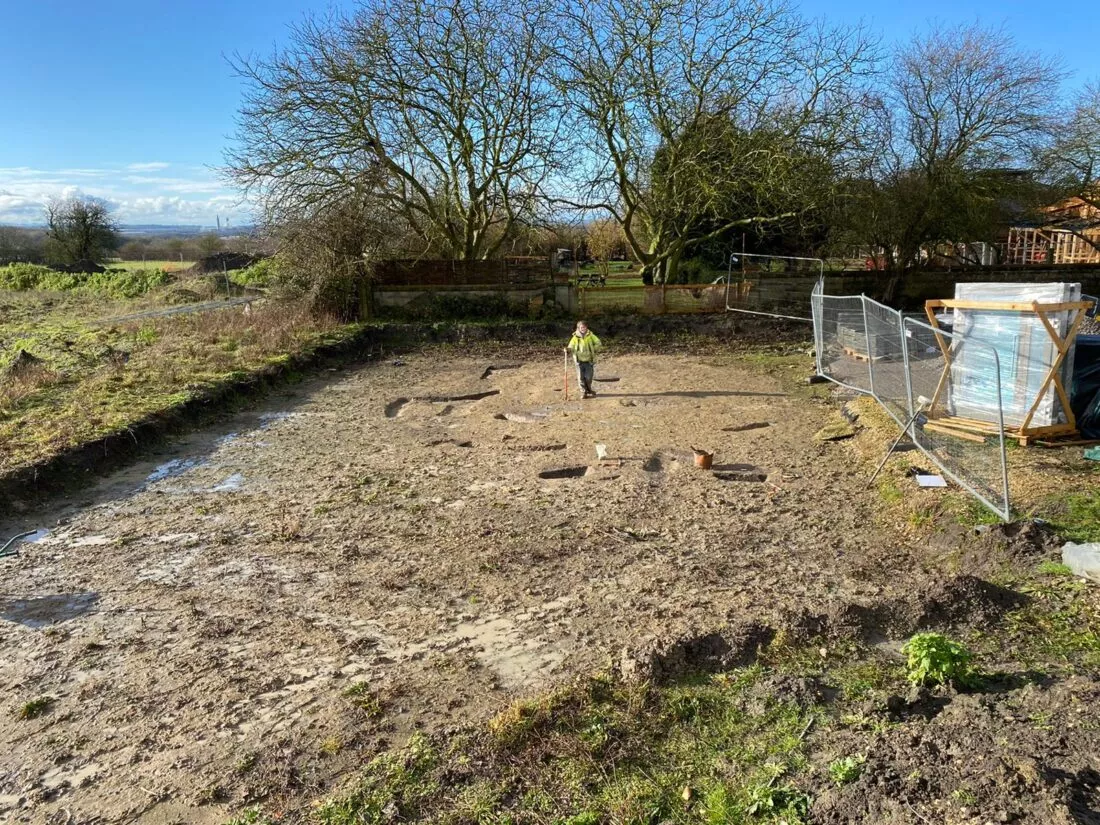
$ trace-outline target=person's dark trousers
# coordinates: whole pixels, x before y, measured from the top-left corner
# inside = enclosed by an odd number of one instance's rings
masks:
[[[594,364],[590,362],[577,361],[578,380],[585,394],[594,394],[592,387],[594,375]]]

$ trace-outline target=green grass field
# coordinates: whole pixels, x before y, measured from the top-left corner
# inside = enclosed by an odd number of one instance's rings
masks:
[[[262,303],[247,315],[238,307],[198,314],[148,318],[119,323],[101,323],[105,319],[170,306],[171,283],[130,300],[90,291],[0,290],[0,475],[43,460],[66,449],[125,428],[151,414],[165,411],[214,386],[355,332],[353,326],[341,326],[331,319],[313,317],[305,304]],[[23,349],[37,360],[14,374],[5,369]]]
[[[119,261],[112,261],[105,264],[108,268],[117,269],[124,269],[130,271],[144,269],[159,269],[168,272],[184,270],[192,266],[194,261],[162,260],[130,261]]]

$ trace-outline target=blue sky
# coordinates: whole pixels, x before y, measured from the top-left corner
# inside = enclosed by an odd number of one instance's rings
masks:
[[[308,12],[323,12],[333,4],[324,0],[184,0],[175,3],[152,0],[3,0],[0,30],[0,113],[0,223],[40,222],[43,202],[51,196],[80,193],[107,198],[123,223],[214,224],[216,214],[240,224],[248,219],[247,205],[215,173],[231,133],[242,87],[224,58],[233,53],[267,52],[287,39],[288,27]],[[1070,88],[1100,75],[1100,54],[1093,45],[1100,28],[1100,5],[1081,2],[1036,6],[1033,0],[928,0],[919,4],[902,0],[805,0],[800,4],[805,15],[847,22],[863,21],[887,43],[906,38],[932,21],[1001,23],[1027,47],[1060,56],[1074,75],[1066,85]]]

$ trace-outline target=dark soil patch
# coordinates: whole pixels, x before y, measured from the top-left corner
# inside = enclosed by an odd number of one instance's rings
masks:
[[[740,425],[722,428],[722,432],[741,432],[770,427],[770,422],[754,422]]]
[[[505,370],[511,370],[520,368],[524,365],[521,363],[516,363],[512,364],[491,365],[486,368],[480,377],[483,380],[488,378],[495,372]]]
[[[190,267],[185,273],[191,275],[218,274],[232,270],[243,269],[249,267],[263,259],[263,256],[256,256],[234,252],[222,252],[204,257]]]
[[[102,273],[107,271],[103,266],[91,260],[86,259],[69,264],[59,264],[51,267],[56,271],[72,274],[89,274]]]
[[[409,403],[410,399],[406,398],[399,398],[390,402],[385,406],[384,413],[387,418],[393,418],[397,417],[405,406]]]
[[[1100,779],[1094,766],[1094,749],[1087,734],[1073,731],[1072,717],[1085,713],[1095,724],[1095,711],[1096,685],[1072,681],[1041,690],[1031,685],[1003,696],[980,694],[941,697],[942,710],[928,718],[914,716],[874,737],[872,742],[852,743],[853,750],[868,746],[867,761],[858,780],[842,788],[831,788],[819,794],[811,810],[812,822],[837,825],[858,822],[941,822],[964,823],[1009,822],[1063,825],[1074,823],[1100,823]]]
[[[458,395],[440,395],[418,396],[414,400],[436,403],[448,402],[471,401],[475,401],[500,394],[500,390],[490,390],[482,392]]]
[[[820,609],[808,608],[796,611],[779,611],[773,623],[778,627],[782,627],[792,643],[807,644],[820,639],[835,641],[850,640],[871,643],[893,640],[899,642],[920,631],[943,631],[965,629],[985,630],[999,621],[1008,613],[1026,605],[1029,599],[1021,593],[966,574],[948,578],[931,586],[928,591],[869,605],[847,602],[829,604]]]
[[[752,482],[761,483],[766,481],[768,476],[767,472],[753,465],[741,464],[733,464],[731,465],[716,465],[712,467],[714,477],[720,481],[735,482]]]
[[[585,476],[589,470],[589,466],[580,466],[576,467],[571,467],[541,471],[537,476],[542,479],[564,479],[579,478]]]
[[[693,674],[719,672],[751,664],[761,649],[771,642],[775,635],[774,629],[767,625],[752,621],[735,624],[718,630],[703,632],[687,632],[667,640],[651,640],[634,649],[628,648],[621,654],[619,668],[625,678],[633,680],[646,680],[660,685]]]

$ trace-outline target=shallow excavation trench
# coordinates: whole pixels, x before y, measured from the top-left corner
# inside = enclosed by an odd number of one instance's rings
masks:
[[[500,390],[490,390],[482,392],[458,395],[434,395],[409,397],[400,397],[388,403],[384,409],[385,417],[394,418],[400,415],[406,405],[413,401],[420,401],[434,403],[469,401],[476,401],[500,394]]]

